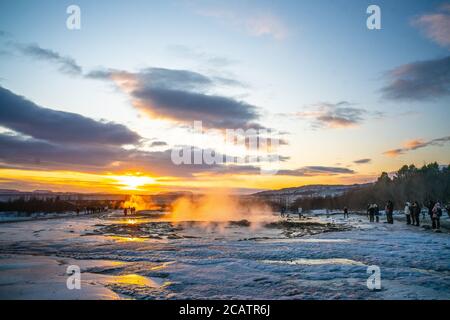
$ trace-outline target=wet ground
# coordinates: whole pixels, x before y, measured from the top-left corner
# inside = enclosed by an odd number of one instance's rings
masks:
[[[253,222],[245,220],[225,222],[171,222],[145,216],[124,217],[118,212],[98,215],[0,224],[0,299],[192,299],[200,298],[213,299],[450,299],[450,237],[447,232],[436,233],[429,230],[397,223],[393,225],[383,224],[369,224],[364,217],[354,216],[347,220],[339,216],[308,218],[300,222],[296,219]],[[382,290],[372,292],[366,287],[367,269],[371,265],[380,266]],[[67,269],[72,264],[81,268],[81,290],[69,290],[66,285]]]

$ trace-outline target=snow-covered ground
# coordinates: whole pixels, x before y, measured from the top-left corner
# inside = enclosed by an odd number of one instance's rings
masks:
[[[105,214],[0,224],[0,299],[187,299],[191,298],[220,299],[238,298],[245,299],[450,299],[450,235],[447,231],[436,233],[426,229],[406,225],[398,220],[393,226],[384,223],[369,224],[364,216],[353,216],[347,221],[340,215],[321,216],[305,220],[303,226],[292,223],[265,225],[261,223],[170,223],[143,217],[124,218],[117,212]],[[78,265],[81,269],[81,290],[69,290],[66,286],[66,270],[69,265]],[[381,291],[371,291],[366,287],[367,269],[372,264],[381,268]]]
[[[0,223],[6,222],[25,221],[42,220],[69,217],[77,216],[76,212],[72,211],[61,213],[57,213],[39,212],[28,214],[30,213],[14,212],[0,212]],[[87,215],[85,212],[80,212],[78,216]]]

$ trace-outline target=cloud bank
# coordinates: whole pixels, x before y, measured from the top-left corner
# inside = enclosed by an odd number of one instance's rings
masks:
[[[422,139],[418,139],[407,141],[401,148],[393,149],[384,152],[383,154],[389,157],[397,157],[410,151],[411,151],[432,146],[442,146],[448,142],[450,141],[450,136],[445,136],[447,137],[438,138],[427,141],[423,141]]]
[[[62,143],[97,144],[122,145],[138,143],[141,138],[138,134],[130,130],[125,126],[117,123],[96,121],[78,114],[60,111],[42,107],[0,86],[0,125],[20,133],[39,139]]]
[[[355,164],[366,164],[371,162],[372,160],[369,158],[365,158],[364,159],[360,159],[353,161]]]
[[[358,126],[363,121],[367,111],[364,109],[353,107],[353,104],[346,101],[342,101],[337,103],[320,103],[306,107],[306,111],[299,112],[295,115],[303,119],[311,119],[313,122],[313,127],[318,128],[342,128]]]
[[[50,62],[58,65],[61,72],[72,75],[81,75],[83,71],[81,66],[77,64],[77,63],[74,59],[70,57],[62,56],[58,53],[52,50],[43,48],[35,44],[21,45],[17,45],[17,47],[20,52],[25,55],[29,56],[33,58]]]
[[[388,72],[386,76],[390,83],[381,89],[384,98],[392,100],[403,101],[412,101],[432,99],[450,95],[450,56],[438,59],[414,62],[400,66]]]
[[[202,121],[204,127],[223,129],[228,128],[232,129],[263,128],[257,122],[260,117],[258,108],[243,101],[232,98],[211,93],[216,85],[235,84],[233,80],[222,78],[212,78],[196,72],[185,70],[177,70],[161,68],[147,68],[136,73],[117,70],[97,70],[89,73],[87,77],[95,79],[111,80],[122,90],[130,96],[134,107],[152,118],[163,119],[190,125],[195,121]]]
[[[420,29],[421,32],[430,39],[438,44],[443,47],[450,49],[450,3],[446,3],[440,7],[436,12],[432,13],[425,14],[417,17],[412,20],[412,25]]]

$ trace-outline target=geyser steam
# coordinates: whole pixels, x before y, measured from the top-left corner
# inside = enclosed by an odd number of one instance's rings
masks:
[[[238,198],[230,195],[226,190],[222,192],[194,197],[181,197],[172,203],[172,209],[168,218],[172,221],[190,221],[213,222],[223,222],[245,220],[252,222],[272,221],[274,218],[270,207],[263,204],[250,204],[240,202]]]

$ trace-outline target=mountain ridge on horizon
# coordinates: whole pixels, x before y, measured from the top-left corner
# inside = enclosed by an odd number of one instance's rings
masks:
[[[373,184],[373,181],[368,183],[354,184],[310,184],[299,186],[290,187],[277,189],[270,189],[262,190],[246,194],[251,196],[260,195],[264,195],[274,193],[283,193],[291,191],[298,191],[319,188],[329,189],[334,188],[345,188],[343,189],[362,187]],[[117,194],[125,194],[127,193],[105,192],[87,192],[63,191],[43,190],[39,190],[41,189],[29,191],[14,189],[0,189],[0,193],[33,193],[37,194],[41,193],[68,194],[93,195],[110,194],[116,195]],[[182,194],[193,194],[193,192],[185,191],[181,190],[179,191],[174,191],[160,192],[147,195],[159,195]]]

